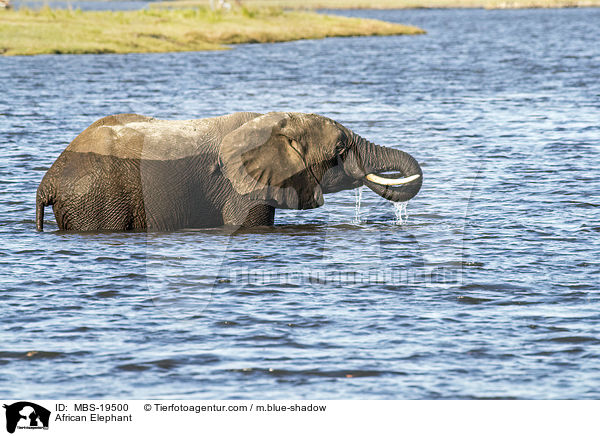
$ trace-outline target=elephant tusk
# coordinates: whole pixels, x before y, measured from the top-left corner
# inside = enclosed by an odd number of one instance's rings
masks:
[[[409,183],[419,178],[420,177],[419,173],[408,177],[395,179],[390,179],[378,176],[374,174],[367,174],[366,179],[374,183],[381,185],[400,185]]]

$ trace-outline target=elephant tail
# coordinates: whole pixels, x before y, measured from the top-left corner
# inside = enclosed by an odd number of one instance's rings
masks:
[[[43,231],[44,207],[54,204],[54,191],[53,186],[49,184],[45,177],[40,184],[37,191],[36,200],[36,225],[37,231]]]

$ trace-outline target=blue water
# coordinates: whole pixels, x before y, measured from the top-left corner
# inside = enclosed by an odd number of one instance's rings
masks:
[[[344,13],[415,24],[429,31],[423,36],[348,38],[241,46],[226,52],[72,56],[0,57],[0,398],[235,398],[402,399],[469,398],[600,398],[600,43],[600,9],[501,11],[467,10],[353,11]],[[393,206],[368,190],[363,191],[359,221],[355,213],[355,191],[330,194],[321,209],[278,213],[275,228],[230,236],[222,229],[160,233],[71,234],[58,231],[49,208],[44,233],[35,232],[35,190],[44,173],[71,140],[97,118],[113,113],[134,112],[169,119],[199,118],[239,111],[288,110],[319,113],[335,119],[371,141],[408,150],[423,164],[424,184],[421,193],[407,205],[408,220],[398,223]]]

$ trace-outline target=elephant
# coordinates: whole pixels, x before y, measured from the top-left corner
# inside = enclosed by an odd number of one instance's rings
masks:
[[[75,231],[170,231],[179,229],[227,226],[248,227],[274,225],[275,208],[310,209],[324,204],[323,194],[332,193],[365,185],[385,199],[396,202],[410,200],[420,191],[423,171],[417,161],[406,152],[374,144],[333,120],[320,115],[289,112],[238,112],[228,115],[192,120],[163,120],[136,114],[122,114],[107,116],[93,123],[72,141],[48,170],[38,187],[36,199],[36,225],[39,232],[43,230],[44,207],[52,205],[59,229]]]

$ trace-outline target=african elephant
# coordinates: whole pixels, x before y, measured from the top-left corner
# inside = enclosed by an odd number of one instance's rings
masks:
[[[373,144],[333,120],[314,114],[273,112],[265,114],[242,112],[218,117],[184,121],[167,121],[134,114],[112,115],[96,121],[72,141],[47,172],[37,190],[36,224],[39,231],[43,228],[44,207],[52,204],[59,229],[83,231],[112,230],[168,230],[228,225],[249,227],[273,224],[275,208],[310,209],[324,204],[323,194],[359,187],[363,184],[390,201],[406,201],[417,195],[422,183],[422,171],[416,160],[405,152]]]

